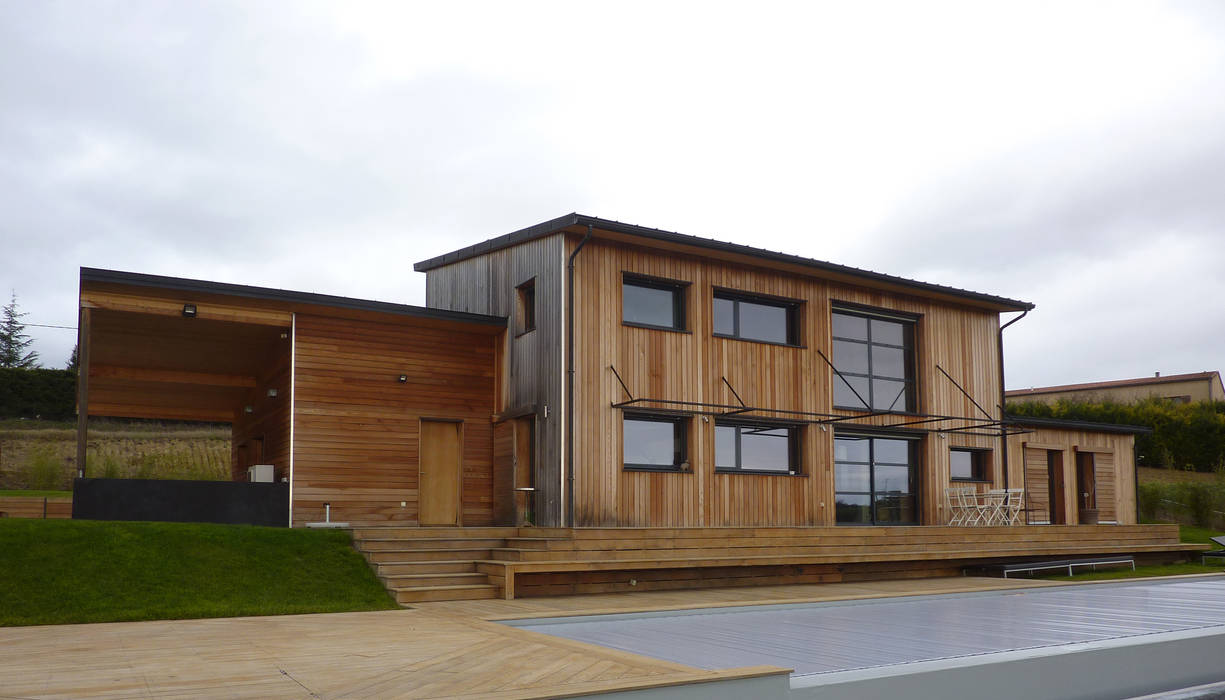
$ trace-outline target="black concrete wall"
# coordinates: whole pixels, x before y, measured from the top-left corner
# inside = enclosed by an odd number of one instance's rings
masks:
[[[72,518],[77,519],[135,521],[203,522],[287,527],[289,520],[289,486],[285,483],[262,483],[202,481],[79,478],[74,481]]]

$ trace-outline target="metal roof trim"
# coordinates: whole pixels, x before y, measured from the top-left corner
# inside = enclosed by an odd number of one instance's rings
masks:
[[[508,320],[504,317],[455,311],[314,293],[234,284],[96,268],[80,267],[80,282],[109,283],[158,288],[189,292],[219,294],[247,298],[268,300],[392,314],[437,320],[462,322],[493,326],[505,327]]]

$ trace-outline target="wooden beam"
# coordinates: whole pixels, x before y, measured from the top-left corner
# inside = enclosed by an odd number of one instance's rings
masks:
[[[76,464],[78,477],[85,477],[89,406],[90,333],[91,323],[91,312],[89,308],[81,308],[79,312],[78,335],[78,406],[77,429]]]
[[[193,301],[189,296],[178,300],[98,291],[82,291],[80,299],[82,307],[173,317],[182,317],[183,306],[188,303],[195,304],[197,311],[195,318],[290,328],[292,314],[288,312]]]
[[[154,420],[181,420],[215,422],[234,422],[234,412],[220,409],[165,407],[110,403],[96,403],[90,407],[90,414],[98,416],[149,419]]]
[[[230,387],[255,388],[257,384],[256,378],[252,376],[154,369],[108,365],[99,365],[90,368],[89,376],[95,378],[107,378],[147,382]]]

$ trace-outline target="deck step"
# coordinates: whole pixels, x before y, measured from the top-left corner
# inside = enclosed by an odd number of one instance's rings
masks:
[[[499,538],[424,538],[420,539],[402,538],[361,538],[356,541],[359,549],[364,552],[401,550],[407,548],[422,550],[431,549],[466,550],[480,548],[491,548],[504,546],[505,539]]]
[[[499,597],[501,589],[491,584],[472,584],[467,585],[417,586],[388,588],[394,595],[398,603],[403,604],[417,602],[492,599]]]
[[[363,552],[367,559],[373,563],[423,561],[485,560],[490,558],[490,549],[432,549],[404,548],[393,550],[367,551]]]
[[[429,560],[425,561],[403,561],[389,562],[374,564],[379,576],[390,576],[424,574],[442,574],[469,573],[477,571],[477,563],[473,560]]]
[[[439,572],[435,573],[422,573],[380,576],[388,589],[449,586],[478,585],[490,583],[488,576],[482,573],[472,572],[454,573]]]

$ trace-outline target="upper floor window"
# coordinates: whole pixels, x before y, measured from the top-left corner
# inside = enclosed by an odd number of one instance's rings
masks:
[[[672,330],[686,330],[685,309],[685,283],[627,275],[623,275],[622,296],[622,322],[629,325]]]
[[[715,428],[715,461],[716,471],[737,471],[788,474],[798,474],[800,470],[799,457],[799,427],[792,425],[752,422],[717,422]]]
[[[988,465],[991,454],[990,450],[958,448],[951,448],[950,453],[950,476],[952,480],[979,481],[988,481]]]
[[[623,417],[623,464],[628,469],[637,469],[667,471],[685,471],[689,470],[688,451],[688,431],[689,419],[682,416],[626,413]]]
[[[835,309],[832,316],[833,336],[833,365],[838,371],[834,377],[834,407],[860,410],[911,412],[916,411],[914,332],[915,322],[911,320],[866,312]]]
[[[713,294],[713,333],[717,336],[780,344],[799,345],[797,317],[798,302],[717,290]]]
[[[536,325],[535,280],[534,278],[518,286],[518,297],[517,301],[519,325],[518,333],[526,333],[535,329]]]

